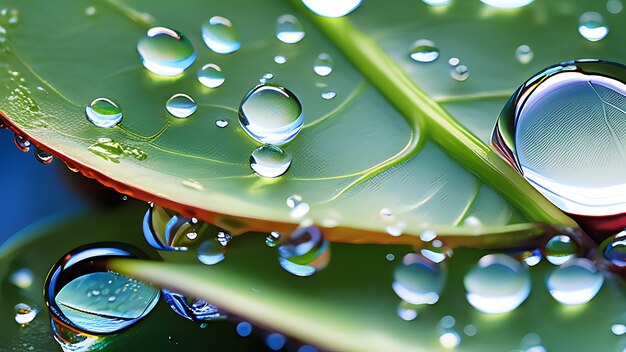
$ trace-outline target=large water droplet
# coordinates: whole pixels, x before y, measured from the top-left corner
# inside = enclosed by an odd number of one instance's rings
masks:
[[[24,303],[20,303],[15,306],[16,315],[15,316],[15,321],[19,324],[23,325],[28,324],[33,321],[37,314],[38,314],[38,310]]]
[[[301,0],[307,8],[318,15],[325,17],[335,18],[344,16],[355,10],[355,9],[361,5],[362,0]]]
[[[161,291],[165,301],[176,313],[185,318],[194,321],[205,321],[225,318],[225,316],[220,313],[219,309],[203,300],[197,299],[191,299],[177,293],[164,289]]]
[[[231,21],[223,17],[218,16],[214,16],[202,25],[201,31],[203,39],[208,48],[217,53],[222,54],[228,54],[236,51],[240,48],[241,44],[239,40],[239,36],[236,28],[232,25]]]
[[[179,93],[172,96],[166,103],[166,108],[169,113],[173,116],[179,118],[186,118],[192,115],[197,109],[197,105],[193,99],[189,96],[183,93]]]
[[[604,242],[602,248],[603,248],[602,253],[605,260],[609,261],[611,265],[620,268],[626,268],[626,229],[616,235],[609,238]]]
[[[415,61],[425,63],[432,62],[438,58],[440,54],[439,50],[432,41],[425,39],[421,39],[414,42],[411,47],[409,52],[409,56]]]
[[[604,281],[602,274],[590,260],[583,258],[575,258],[558,267],[548,275],[546,282],[548,290],[554,299],[565,305],[577,305],[586,303],[592,299],[599,291]]]
[[[106,98],[97,98],[87,105],[85,110],[87,119],[95,125],[99,127],[110,128],[115,126],[121,122],[123,115],[121,109],[112,101]]]
[[[114,258],[145,258],[145,255],[135,248],[121,244],[105,243],[107,244],[93,244],[77,248],[62,257],[52,268],[46,279],[44,292],[49,311],[54,323],[80,333],[95,334],[110,334],[135,324],[149,313],[159,300],[159,291],[144,283],[107,270],[107,260]],[[109,292],[117,298],[111,302],[104,292]]]
[[[501,254],[491,254],[483,257],[479,261],[466,275],[464,279],[464,284],[467,291],[467,300],[472,306],[482,312],[490,314],[497,314],[509,312],[513,310],[526,300],[530,292],[531,285],[527,269],[520,263],[507,255]]]
[[[541,193],[564,212],[585,216],[608,216],[626,212],[626,147],[626,121],[624,113],[626,106],[626,67],[620,64],[593,60],[582,60],[561,63],[546,69],[523,84],[513,95],[502,110],[491,137],[491,142],[501,155]]]
[[[250,167],[259,175],[265,177],[273,178],[281,176],[287,171],[291,164],[292,159],[291,154],[285,152],[279,147],[267,144],[266,143],[253,151],[250,157]]]
[[[483,3],[496,8],[506,9],[519,8],[527,5],[535,1],[533,0],[481,0]]]
[[[571,259],[575,257],[578,250],[578,246],[576,242],[572,240],[569,236],[565,235],[558,235],[553,237],[546,243],[544,252],[547,260],[551,263],[555,265],[560,265]]]
[[[320,53],[314,65],[313,69],[316,74],[323,77],[328,75],[332,72],[333,68],[333,61],[329,54],[324,53]]]
[[[596,12],[586,12],[581,15],[579,21],[578,30],[581,35],[586,39],[593,42],[601,40],[607,36],[609,32],[609,28],[603,16]]]
[[[533,60],[534,54],[530,46],[526,45],[520,45],[515,51],[515,55],[519,63],[526,64]]]
[[[293,44],[299,42],[304,38],[305,34],[303,27],[301,23],[296,17],[292,15],[287,14],[281,16],[277,19],[276,28],[276,36],[281,42],[289,44]]]
[[[324,237],[320,229],[313,226],[297,228],[278,248],[279,258],[279,262],[282,267],[289,272],[297,276],[309,276],[326,267],[330,260],[330,244]]]
[[[215,64],[210,63],[203,66],[197,73],[197,77],[200,83],[206,87],[211,88],[215,88],[221,86],[225,80],[225,76],[221,69],[221,67]]]
[[[224,244],[223,246],[217,238],[208,240],[202,243],[198,249],[197,257],[200,262],[206,265],[214,265],[221,262],[225,259],[225,254],[226,250]]]
[[[153,27],[147,31],[146,35],[139,40],[137,47],[141,60],[145,68],[158,75],[165,76],[175,76],[180,74],[190,66],[195,61],[196,57],[195,50],[190,40],[185,36],[179,32],[165,27]]]
[[[433,304],[437,302],[441,291],[446,281],[446,273],[442,266],[434,263],[417,254],[411,253],[404,256],[403,261],[394,269],[394,280],[392,287],[396,294],[405,301],[412,304]]]
[[[240,105],[238,114],[240,123],[244,130],[254,139],[262,143],[280,146],[289,142],[299,133],[303,126],[304,119],[303,110],[300,102],[296,96],[290,91],[284,87],[269,83],[258,85],[247,93],[243,99]]]

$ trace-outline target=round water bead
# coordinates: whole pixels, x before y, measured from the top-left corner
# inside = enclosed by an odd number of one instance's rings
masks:
[[[335,18],[344,16],[355,10],[355,9],[361,5],[362,1],[363,0],[301,0],[307,8],[316,14],[325,17]]]
[[[535,1],[533,0],[481,0],[483,3],[492,7],[504,9],[520,8],[530,4],[531,3]]]
[[[206,241],[202,243],[198,249],[197,255],[200,262],[206,265],[214,265],[221,262],[225,259],[226,248],[217,238]]]
[[[77,248],[63,256],[51,269],[46,279],[44,289],[46,303],[53,320],[53,324],[80,334],[103,335],[117,332],[138,322],[154,308],[159,298],[159,291],[142,282],[107,270],[107,261],[114,258],[146,258],[145,254],[133,247],[119,243],[96,243]]]
[[[208,88],[216,88],[220,86],[224,83],[225,79],[225,75],[222,71],[221,67],[215,64],[210,63],[203,66],[197,73],[197,77],[199,82],[203,85]]]
[[[419,39],[413,43],[410,49],[409,54],[410,58],[417,62],[426,63],[433,62],[439,57],[440,53],[439,49],[435,45],[432,41],[425,39]]]
[[[594,263],[585,258],[576,258],[570,260],[557,268],[547,276],[546,285],[548,290],[554,299],[565,305],[578,305],[586,303],[592,299],[598,292],[602,286],[604,279],[601,272],[599,272]]]
[[[334,99],[337,95],[338,94],[334,91],[328,90],[327,91],[323,91],[321,95],[324,100],[329,100]]]
[[[243,337],[247,337],[248,336],[252,333],[253,327],[249,322],[241,322],[236,326],[236,330],[239,335]]]
[[[21,151],[24,152],[28,152],[30,149],[31,143],[26,138],[21,136],[16,133],[14,133],[14,143],[17,148]]]
[[[558,235],[553,237],[546,243],[544,252],[547,260],[551,263],[555,265],[560,265],[571,259],[575,257],[578,250],[578,244],[574,241],[567,235]]]
[[[274,62],[278,64],[283,64],[287,62],[286,56],[278,55],[274,57]]]
[[[330,244],[323,235],[320,229],[314,226],[297,228],[278,248],[279,258],[279,264],[287,271],[297,276],[309,276],[326,267],[330,260]]]
[[[623,5],[621,1],[619,0],[608,0],[606,6],[608,12],[612,14],[617,14],[621,13],[623,9]]]
[[[527,45],[520,45],[515,51],[515,55],[518,61],[522,64],[526,64],[533,60],[534,54],[531,48]]]
[[[609,262],[613,266],[620,268],[626,268],[626,230],[620,232],[616,235],[609,238],[601,245],[603,258]]]
[[[166,103],[166,108],[169,113],[173,116],[177,118],[183,119],[188,117],[192,115],[197,109],[197,105],[193,99],[189,96],[183,93],[179,93],[172,96]]]
[[[418,317],[418,311],[412,306],[403,301],[401,301],[398,306],[397,309],[397,314],[402,320],[407,321],[411,321]]]
[[[541,193],[554,204],[567,213],[590,217],[600,217],[626,213],[626,168],[624,142],[626,138],[626,121],[624,114],[626,108],[626,65],[596,60],[580,60],[565,62],[548,68],[523,84],[513,95],[502,110],[491,137],[491,142],[501,155]],[[626,225],[626,221],[615,222],[615,230],[621,229]]]
[[[190,40],[185,36],[179,32],[165,27],[153,27],[147,31],[146,35],[140,39],[137,45],[137,49],[141,60],[145,68],[158,75],[165,76],[175,76],[180,74],[192,64],[196,58],[195,50]]]
[[[489,314],[497,314],[509,312],[515,309],[526,300],[530,292],[531,284],[526,267],[514,259],[507,255],[501,254],[490,254],[481,258],[478,263],[474,265],[464,278],[464,285],[467,291],[466,297],[468,301],[473,307],[482,312]]]
[[[38,310],[24,303],[18,303],[15,307],[16,314],[15,315],[15,321],[19,324],[23,325],[28,324],[33,321],[37,314],[38,314]]]
[[[122,121],[123,115],[119,106],[112,101],[106,98],[97,98],[88,105],[86,106],[85,111],[87,119],[96,126],[106,128],[114,127]]]
[[[316,74],[323,77],[327,76],[332,73],[333,67],[333,61],[329,54],[321,53],[316,60],[313,69]]]
[[[225,318],[225,316],[220,313],[219,309],[203,300],[197,299],[190,299],[178,293],[172,292],[163,288],[161,292],[166,303],[179,315],[189,320],[196,321],[205,321]]]
[[[144,236],[150,245],[159,250],[168,251],[178,250],[183,251],[187,250],[187,245],[191,243],[195,239],[199,230],[203,224],[199,223],[193,219],[186,218],[172,213],[156,205],[151,205],[143,219],[143,230]]]
[[[220,128],[224,128],[228,126],[229,123],[228,120],[223,119],[219,119],[215,121],[216,126]]]
[[[281,42],[289,44],[294,44],[300,41],[304,38],[305,34],[303,27],[301,23],[295,16],[288,14],[280,16],[277,20],[276,27],[276,36]]]
[[[46,165],[50,164],[53,160],[54,159],[53,155],[48,152],[45,150],[41,149],[37,147],[36,146],[34,155],[36,160],[41,163],[45,165]]]
[[[253,151],[250,157],[250,167],[259,175],[264,177],[273,178],[281,176],[287,171],[291,164],[292,159],[291,154],[285,152],[279,147],[267,144],[266,143]]]
[[[220,54],[228,54],[237,51],[241,45],[238,33],[236,29],[228,19],[220,16],[214,16],[202,25],[201,30],[203,40],[207,47],[213,51]]]
[[[270,83],[265,83],[256,86],[246,94],[241,103],[238,110],[239,121],[243,129],[253,138],[261,143],[279,146],[288,143],[299,133],[303,126],[304,120],[302,105],[296,96],[290,91],[284,87]]]
[[[441,332],[441,333],[439,337],[439,341],[442,346],[443,347],[447,349],[454,349],[460,345],[461,339],[460,335],[455,331],[450,329],[446,329]]]
[[[461,82],[467,80],[469,76],[469,70],[467,66],[462,64],[459,64],[450,70],[450,74],[452,78],[456,80]]]
[[[594,42],[601,40],[607,36],[609,32],[609,28],[603,16],[596,12],[586,12],[581,15],[579,21],[578,30],[582,37],[590,41]]]
[[[401,263],[394,269],[394,281],[392,284],[392,288],[401,299],[412,304],[433,304],[437,302],[441,291],[445,283],[446,277],[446,273],[442,266],[434,263],[415,253],[410,253],[405,255]]]

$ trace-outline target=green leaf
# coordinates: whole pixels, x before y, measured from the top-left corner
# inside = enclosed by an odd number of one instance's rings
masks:
[[[625,31],[624,24],[608,16],[611,34],[599,43],[588,43],[576,33],[577,16],[595,3],[580,0],[565,7],[540,2],[523,9],[508,11],[491,9],[477,1],[458,3],[442,8],[432,8],[420,3],[366,3],[347,18],[325,19],[313,15],[296,2],[270,1],[252,6],[246,1],[215,2],[207,12],[205,1],[159,2],[140,0],[125,4],[112,0],[97,4],[95,16],[85,15],[85,4],[76,0],[55,4],[41,0],[24,3],[13,0],[8,3],[19,10],[20,22],[9,29],[1,58],[7,68],[1,72],[0,109],[8,116],[10,127],[86,174],[124,193],[219,224],[234,231],[288,231],[296,221],[290,218],[284,199],[298,193],[311,205],[310,218],[328,228],[327,233],[333,241],[419,243],[415,238],[379,236],[388,224],[378,215],[381,208],[389,208],[399,222],[405,222],[404,234],[417,235],[428,226],[460,244],[481,243],[466,236],[516,232],[518,237],[497,236],[489,241],[495,246],[521,240],[542,232],[533,222],[570,226],[576,225],[542,197],[485,144],[500,106],[517,85],[544,66],[575,57],[595,57],[620,61],[626,54],[619,43]],[[285,149],[293,155],[293,165],[286,175],[275,181],[255,176],[247,164],[250,153],[258,146],[237,126],[236,109],[242,97],[265,71],[298,95],[305,109],[305,130]],[[167,79],[153,75],[142,67],[135,49],[138,40],[151,25],[167,25],[186,34],[195,46],[199,59],[182,77]],[[242,35],[242,49],[230,55],[217,55],[206,48],[199,35],[200,25],[212,15],[227,16]],[[122,125],[111,129],[96,128],[84,118],[84,106],[99,97],[108,97],[120,105],[125,113]],[[276,17],[286,13],[296,14],[305,25],[306,37],[300,44],[286,45],[273,38]],[[436,41],[443,54],[434,64],[411,63],[406,52],[411,43],[422,36]],[[165,113],[164,103],[171,95],[181,92],[189,94],[200,104],[197,113],[187,120],[178,120]],[[147,159],[139,161],[124,153],[114,162],[88,150],[102,136],[120,143],[121,150],[145,151]],[[202,87],[193,73],[207,62],[219,63],[226,75],[226,83],[215,90]],[[471,69],[471,78],[461,83],[449,78],[446,57],[459,56]],[[329,53],[334,58],[334,73],[322,79],[314,74],[311,67],[320,51]],[[521,43],[531,44],[537,58],[527,66],[516,63],[513,50]],[[477,229],[460,226],[468,216],[477,217],[485,227]],[[337,91],[337,98],[327,101],[319,97],[325,86]],[[225,130],[215,127],[215,119],[226,118],[231,123]],[[288,61],[281,66],[273,62],[274,55],[284,55]],[[511,28],[529,28],[533,37]]]

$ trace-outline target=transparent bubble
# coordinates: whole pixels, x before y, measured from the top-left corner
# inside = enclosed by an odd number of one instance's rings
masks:
[[[544,250],[546,258],[549,262],[555,265],[560,265],[575,257],[578,250],[578,246],[576,242],[572,240],[569,236],[565,235],[558,235],[553,237],[547,242]]]
[[[140,39],[137,45],[137,49],[141,60],[145,68],[158,75],[165,76],[175,76],[181,74],[195,61],[196,57],[195,50],[190,40],[185,36],[179,32],[165,27],[153,27],[147,31],[146,35]]]
[[[327,76],[332,73],[333,69],[333,61],[329,54],[321,53],[316,60],[313,69],[316,74],[323,77]]]
[[[601,40],[607,36],[609,32],[609,28],[603,16],[596,12],[586,12],[581,15],[579,21],[578,30],[581,35],[586,39],[593,42]]]
[[[110,128],[115,126],[120,123],[123,117],[121,109],[112,101],[106,98],[97,98],[85,107],[86,118],[96,126],[106,128]]]
[[[297,228],[278,248],[279,258],[279,264],[287,271],[297,276],[309,276],[326,267],[330,260],[330,244],[324,237],[320,229],[314,226]]]
[[[227,120],[223,119],[217,119],[215,123],[217,127],[222,128],[224,128],[228,126],[229,122]]]
[[[565,305],[578,305],[586,303],[596,296],[602,286],[604,279],[601,272],[599,272],[594,263],[585,258],[575,258],[568,261],[564,264],[556,268],[547,276],[546,283],[548,290],[554,299]]]
[[[327,91],[323,91],[321,95],[324,100],[329,100],[334,99],[337,95],[338,94],[334,91],[330,91],[331,90]]]
[[[611,330],[614,335],[619,336],[626,334],[626,325],[622,324],[615,324],[611,325]]]
[[[226,318],[221,313],[218,308],[210,304],[203,300],[197,299],[190,299],[178,293],[172,292],[162,288],[161,293],[166,303],[179,315],[189,320],[196,321],[206,321]]]
[[[440,55],[440,51],[432,41],[425,39],[421,39],[414,42],[411,47],[409,52],[409,56],[415,61],[425,63],[432,62],[436,60]]]
[[[222,71],[221,67],[215,64],[210,63],[203,66],[197,73],[197,77],[199,82],[203,85],[208,88],[216,88],[222,85],[225,81],[225,76]]]
[[[394,280],[392,287],[396,294],[405,301],[412,304],[433,304],[437,302],[441,291],[445,283],[446,277],[446,273],[441,266],[430,261],[417,254],[412,253],[405,255],[401,263],[397,265],[394,271]]]
[[[287,60],[284,56],[280,55],[278,55],[274,57],[274,62],[278,64],[283,64],[287,62]]]
[[[418,314],[417,310],[407,306],[404,302],[401,302],[398,306],[397,310],[397,314],[402,320],[407,321],[411,321],[417,318]]]
[[[282,239],[282,235],[279,232],[273,231],[266,237],[266,241],[265,242],[267,246],[271,247],[275,247],[279,244]]]
[[[179,93],[172,96],[166,103],[166,108],[169,113],[174,117],[183,119],[188,117],[192,115],[197,109],[197,105],[193,99],[189,96],[183,93]]]
[[[515,55],[519,63],[526,64],[533,60],[534,54],[530,46],[526,45],[520,45],[515,51]]]
[[[236,29],[231,22],[231,21],[226,18],[219,16],[214,16],[202,25],[201,30],[203,40],[207,47],[213,51],[220,54],[228,54],[237,51],[241,46],[238,33]]]
[[[305,34],[303,27],[301,23],[295,16],[288,14],[280,16],[277,20],[276,27],[276,36],[281,42],[289,44],[294,44],[299,42],[304,38]]]
[[[467,66],[462,64],[459,64],[449,71],[452,78],[456,80],[461,82],[467,80],[469,77],[469,70]]]
[[[542,254],[540,250],[538,249],[535,249],[531,250],[525,251],[521,253],[521,258],[527,266],[534,266],[540,263],[540,262],[542,258]]]
[[[291,154],[285,152],[279,147],[267,144],[266,143],[253,151],[250,157],[250,167],[259,175],[264,177],[273,178],[281,176],[287,171],[291,164],[292,159]]]
[[[495,8],[507,9],[518,8],[523,7],[532,3],[535,0],[480,0],[485,4]]]
[[[226,250],[224,245],[222,245],[218,239],[211,239],[202,243],[198,249],[198,260],[202,263],[206,265],[214,265],[221,262],[225,259],[225,254]]]
[[[23,325],[31,323],[38,314],[38,310],[24,303],[18,303],[15,307],[15,321],[19,324]]]
[[[442,241],[436,239],[427,243],[424,248],[420,249],[420,253],[426,258],[430,260],[435,263],[440,263],[449,258],[453,256],[453,250],[445,245]]]
[[[342,1],[334,0],[303,0],[304,5],[310,10],[316,14],[325,17],[335,18],[344,16],[355,10],[355,9],[361,5],[362,0],[340,0]]]

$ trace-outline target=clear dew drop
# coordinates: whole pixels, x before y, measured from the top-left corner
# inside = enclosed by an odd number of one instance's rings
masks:
[[[223,246],[217,238],[208,240],[202,243],[198,249],[197,256],[200,262],[206,265],[213,265],[217,264],[221,262],[225,259],[225,254],[226,250],[224,244]]]
[[[123,117],[122,111],[116,103],[106,98],[97,98],[88,105],[86,106],[85,111],[87,119],[97,127],[110,128],[115,126],[121,122]]]
[[[515,55],[518,61],[522,64],[527,64],[533,60],[534,54],[530,46],[526,45],[521,45],[515,49]]]
[[[70,329],[79,334],[97,335],[114,333],[138,322],[150,312],[159,300],[159,291],[142,282],[107,270],[106,262],[112,258],[145,258],[146,256],[134,247],[121,244],[94,244],[80,247],[63,256],[52,268],[46,280],[44,292],[47,306],[55,324],[64,329]],[[112,295],[116,296],[114,300],[107,299]],[[106,297],[107,292],[113,293]]]
[[[323,235],[322,231],[318,228],[314,226],[297,228],[278,248],[279,257],[278,259],[279,263],[285,270],[294,275],[303,277],[312,275],[318,271],[324,269],[328,264],[330,260],[330,244]]]
[[[439,341],[442,347],[443,347],[447,349],[454,349],[460,345],[461,339],[460,335],[455,331],[450,329],[446,329],[441,332],[441,333],[439,337]]]
[[[460,59],[456,58],[457,57],[453,57],[448,60],[448,64],[452,69],[460,64]]]
[[[526,265],[530,266],[534,266],[540,263],[542,259],[542,254],[540,250],[538,249],[532,249],[534,250],[530,250],[522,252],[520,257]]]
[[[266,236],[265,242],[268,247],[275,247],[279,244],[282,239],[282,237],[281,233],[274,231],[272,232]]]
[[[304,202],[299,195],[293,195],[287,198],[287,206],[291,209],[289,214],[292,219],[299,220],[305,217],[310,211],[310,207],[308,203]]]
[[[395,255],[390,253],[389,253],[385,255],[385,258],[386,260],[391,262],[391,261],[395,260]]]
[[[605,241],[601,246],[603,258],[607,261],[613,266],[619,268],[626,268],[626,229],[614,236],[612,236]]]
[[[223,119],[217,119],[215,122],[216,126],[219,128],[224,128],[228,126],[229,122],[227,120]]]
[[[265,340],[267,346],[272,350],[276,351],[281,349],[285,346],[286,340],[285,336],[281,334],[277,333],[272,333],[268,335],[267,336]]]
[[[401,299],[411,304],[434,304],[439,300],[439,296],[446,280],[446,272],[442,266],[434,263],[417,254],[411,253],[404,256],[402,262],[397,265],[394,271],[394,280],[392,284],[392,288]]]
[[[593,299],[599,291],[604,281],[603,275],[596,267],[594,263],[585,258],[575,258],[556,268],[547,276],[546,283],[547,288],[553,298],[562,304],[567,305],[578,305],[586,303]]]
[[[560,265],[575,257],[578,250],[578,246],[576,242],[572,240],[569,236],[565,235],[558,235],[553,237],[546,243],[544,251],[547,260],[552,264],[556,265]]]
[[[623,9],[623,5],[621,1],[619,0],[609,0],[606,5],[607,11],[612,14],[617,14],[621,13]]]
[[[337,95],[338,94],[334,91],[328,90],[323,92],[322,91],[321,97],[325,100],[329,100],[334,99]]]
[[[174,312],[188,320],[200,322],[225,318],[225,316],[220,312],[218,308],[210,304],[203,300],[188,298],[178,293],[163,289],[161,292],[165,302],[171,307]]]
[[[46,165],[50,164],[53,160],[54,159],[53,155],[46,151],[37,147],[36,146],[34,155],[36,160],[42,164]]]
[[[469,69],[466,65],[460,64],[450,70],[450,73],[451,77],[457,81],[461,82],[467,80],[469,77]]]
[[[425,63],[433,62],[440,56],[440,52],[435,43],[427,39],[419,39],[413,43],[410,49],[409,54],[410,58],[416,62]]]
[[[578,30],[582,37],[589,41],[593,42],[601,40],[607,36],[609,32],[609,28],[603,16],[596,12],[584,12],[579,19]]]
[[[467,293],[466,297],[469,303],[475,308],[483,313],[492,314],[498,314],[512,311],[525,301],[530,292],[531,284],[527,269],[520,263],[507,255],[501,254],[489,254],[480,259],[478,263],[474,265],[464,278],[464,283]]]
[[[426,4],[432,6],[442,6],[447,5],[451,3],[451,0],[421,0]]]
[[[31,323],[34,319],[38,313],[38,310],[24,303],[18,303],[15,307],[16,314],[15,315],[15,321],[19,324],[23,325]]]
[[[437,233],[434,231],[430,230],[426,230],[420,234],[420,239],[424,242],[429,242],[435,240],[437,236]]]
[[[405,321],[411,321],[417,318],[418,314],[417,310],[406,306],[408,305],[403,302],[401,302],[398,306],[397,310],[397,314],[399,318]]]
[[[24,137],[21,136],[16,133],[14,135],[14,143],[19,150],[23,152],[27,152],[30,150],[31,144],[29,140]]]
[[[197,78],[199,82],[203,85],[208,88],[216,88],[222,85],[225,81],[225,76],[220,66],[210,63],[203,66],[197,73]]]
[[[257,174],[262,177],[275,178],[283,175],[287,171],[291,164],[292,159],[291,154],[285,152],[280,148],[274,145],[264,144],[253,151],[249,161],[251,169]]]
[[[241,103],[238,111],[239,121],[243,129],[253,138],[262,143],[278,146],[286,144],[294,138],[299,133],[303,126],[304,118],[302,106],[297,97],[289,90],[281,86],[269,83],[265,83],[255,87],[246,94]]]
[[[259,83],[263,85],[267,83],[274,78],[274,75],[270,72],[266,72],[268,73],[263,74],[259,80]]]
[[[612,324],[611,327],[611,331],[614,335],[619,336],[626,334],[626,325],[617,323],[619,324]]]
[[[193,179],[186,179],[181,182],[183,186],[192,189],[199,191],[203,191],[205,189],[203,185],[198,181]]]
[[[534,2],[534,0],[480,0],[485,4],[495,8],[506,9],[510,9],[523,7],[528,5]]]
[[[207,47],[218,54],[229,54],[238,50],[241,46],[238,33],[231,21],[226,18],[219,16],[214,16],[202,25],[201,30],[203,40]]]
[[[11,274],[10,278],[10,282],[15,286],[19,288],[24,289],[28,288],[32,285],[33,281],[33,273],[30,269],[26,268],[21,269],[17,270]]]
[[[186,94],[178,93],[169,98],[165,105],[168,112],[173,116],[177,118],[182,119],[186,118],[192,115],[197,109],[197,105],[191,97]]]
[[[278,64],[283,64],[287,62],[287,59],[284,57],[286,56],[278,55],[274,57],[274,62]]]
[[[288,14],[278,17],[276,24],[276,37],[282,42],[288,44],[292,44],[300,42],[304,38],[305,34],[303,26],[299,20],[295,16]]]
[[[153,27],[147,31],[146,35],[139,40],[137,45],[137,49],[142,63],[146,69],[155,74],[163,76],[176,76],[182,74],[196,59],[196,55],[195,50],[190,40],[185,36],[179,32],[169,28],[163,27]]]
[[[326,53],[322,53],[318,55],[313,67],[313,71],[318,75],[322,77],[328,76],[332,73],[333,69],[333,61],[330,55]]]
[[[93,17],[96,13],[96,8],[94,6],[90,6],[85,9],[85,14],[89,17]]]
[[[250,335],[252,333],[253,327],[249,322],[239,322],[241,323],[237,324],[236,329],[237,334],[241,336],[242,337],[246,337]]]
[[[453,250],[445,245],[441,240],[435,239],[434,241],[428,242],[424,248],[420,249],[422,256],[435,263],[440,263],[453,256]]]
[[[339,1],[335,0],[303,0],[304,5],[310,10],[316,14],[325,17],[334,18],[338,17],[342,17],[348,14],[353,11],[361,5],[362,0],[343,0]]]

